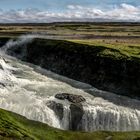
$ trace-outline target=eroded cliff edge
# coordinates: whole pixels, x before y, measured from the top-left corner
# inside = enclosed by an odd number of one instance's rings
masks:
[[[82,44],[74,42],[61,40],[41,39],[36,38],[30,43],[24,47],[26,54],[22,55],[22,59],[28,62],[33,63],[47,69],[59,74],[66,76],[73,79],[88,83],[92,85],[97,88],[104,90],[113,92],[118,94],[125,95],[136,98],[140,98],[140,61],[139,57],[129,56],[123,54],[119,51],[113,48],[108,48],[104,46],[97,46],[85,44]],[[23,53],[23,47],[14,47],[8,52],[13,55],[21,56],[20,54]]]

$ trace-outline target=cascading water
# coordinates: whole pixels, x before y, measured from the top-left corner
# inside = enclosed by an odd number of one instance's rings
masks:
[[[34,65],[30,66],[27,64],[16,59],[6,55],[4,51],[10,47],[15,45],[24,45],[25,42],[31,41],[31,37],[30,40],[26,35],[26,38],[21,36],[20,40],[8,42],[1,50],[0,65],[0,108],[15,112],[24,116],[30,119],[46,123],[52,126],[62,129],[68,130],[70,127],[72,113],[70,109],[71,103],[65,99],[65,101],[59,100],[54,97],[56,93],[69,93],[73,94],[82,95],[86,100],[86,102],[83,102],[82,105],[83,114],[81,120],[77,126],[79,130],[89,131],[100,130],[123,131],[140,130],[140,101],[121,96],[118,96],[112,93],[108,93],[103,91],[98,90],[86,84],[66,78],[50,72]],[[60,118],[55,111],[47,105],[52,101],[57,104],[62,105],[62,118]],[[43,73],[44,75],[40,74]],[[81,87],[81,89],[78,88]]]

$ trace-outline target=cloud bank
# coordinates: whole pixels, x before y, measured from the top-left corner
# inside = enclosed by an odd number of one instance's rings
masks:
[[[6,11],[0,10],[0,23],[27,23],[25,22],[32,23],[42,23],[68,21],[123,21],[140,22],[140,6],[135,6],[124,3],[118,6],[113,6],[112,8],[103,10],[100,8],[90,7],[86,7],[78,5],[68,5],[66,10],[65,10],[62,12],[51,12],[46,10],[44,11],[37,9],[31,9],[31,8],[20,10],[12,10]]]

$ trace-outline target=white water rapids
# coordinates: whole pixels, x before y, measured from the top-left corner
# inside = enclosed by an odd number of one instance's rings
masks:
[[[0,108],[15,112],[28,118],[32,120],[43,122],[55,127],[66,130],[69,129],[69,122],[70,108],[69,110],[70,103],[67,101],[60,101],[53,96],[58,93],[68,93],[82,95],[87,100],[83,104],[84,114],[82,118],[82,130],[89,131],[101,130],[122,131],[129,131],[140,130],[140,101],[126,97],[120,96],[110,93],[98,90],[89,85],[73,80],[67,78],[53,73],[36,66],[27,64],[9,56],[7,56],[1,49],[0,60]],[[64,112],[63,119],[59,121],[59,118],[54,111],[47,107],[47,103],[50,101],[54,101],[63,104]],[[3,48],[8,48],[13,45],[17,43],[17,41],[9,41],[11,42],[6,44]],[[24,39],[20,38],[22,42],[21,45],[30,40]]]

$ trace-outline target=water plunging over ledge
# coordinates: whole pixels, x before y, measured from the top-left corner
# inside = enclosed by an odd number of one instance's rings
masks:
[[[68,130],[70,129],[72,121],[71,106],[71,102],[67,101],[68,100],[63,101],[55,98],[54,96],[58,93],[69,93],[78,95],[82,95],[86,100],[86,102],[81,103],[80,108],[83,113],[80,114],[81,118],[78,122],[76,128],[78,130],[91,131],[100,130],[123,131],[131,131],[140,130],[140,101],[123,96],[119,96],[115,94],[99,90],[89,85],[55,74],[49,71],[43,69],[34,65],[29,65],[16,59],[6,55],[1,50],[0,65],[0,108],[15,112],[28,118],[34,120],[42,122],[61,129]],[[50,103],[53,107],[55,106],[59,106],[59,108],[55,107],[55,110],[49,107]],[[55,112],[62,110],[61,114],[59,115]]]

